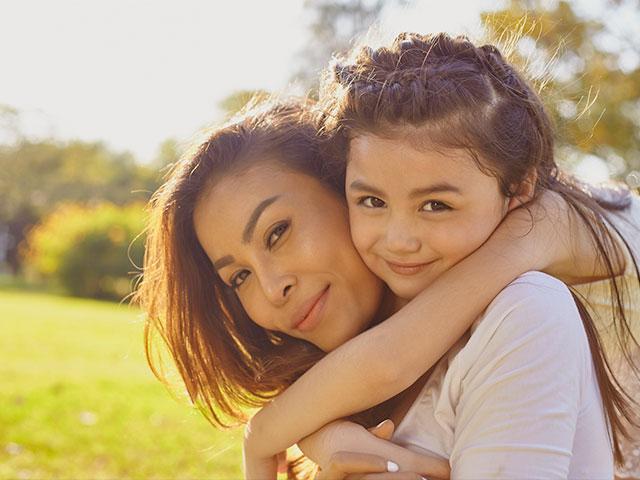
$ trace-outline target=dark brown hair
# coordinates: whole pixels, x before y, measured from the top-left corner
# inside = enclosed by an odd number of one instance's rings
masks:
[[[217,180],[263,161],[279,162],[282,166],[314,177],[339,194],[338,179],[327,166],[323,145],[307,104],[302,101],[292,100],[287,102],[265,101],[249,108],[212,133],[195,151],[184,156],[171,170],[166,181],[151,198],[143,276],[134,299],[146,312],[145,344],[148,361],[155,375],[166,383],[161,357],[155,349],[157,336],[162,339],[176,365],[191,400],[215,426],[224,427],[246,420],[242,409],[260,406],[289,385],[323,356],[321,351],[310,343],[259,327],[249,319],[233,290],[221,280],[196,237],[192,218],[196,202]]]
[[[628,191],[613,191],[601,196],[560,171],[554,157],[554,129],[540,98],[519,72],[509,63],[494,45],[476,46],[463,36],[453,37],[443,33],[432,35],[401,33],[388,47],[356,49],[343,59],[336,60],[323,81],[321,99],[324,105],[324,129],[344,144],[347,151],[349,139],[365,133],[390,138],[406,131],[407,126],[416,128],[429,147],[465,149],[483,172],[495,176],[504,195],[509,197],[535,171],[535,195],[547,189],[560,194],[587,229],[610,281],[615,329],[622,351],[631,365],[630,343],[638,344],[631,331],[624,312],[625,284],[616,277],[623,265],[623,253],[606,220],[608,212],[629,208],[631,197]],[[635,400],[628,396],[616,378],[592,318],[574,293],[588,338],[605,410],[611,425],[614,456],[619,464],[622,460],[618,439],[626,433],[623,418],[634,423],[632,406]],[[638,365],[631,368],[637,375]]]

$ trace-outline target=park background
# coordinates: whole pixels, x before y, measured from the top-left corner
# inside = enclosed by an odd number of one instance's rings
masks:
[[[169,166],[176,162],[200,129],[225,121],[255,93],[285,91],[316,94],[318,73],[334,52],[347,49],[360,34],[383,39],[403,30],[465,32],[475,39],[520,32],[513,53],[540,89],[558,127],[558,155],[563,165],[588,181],[598,182],[610,179],[640,187],[640,0],[498,1],[341,0],[198,2],[141,1],[3,0],[0,4],[0,341],[0,479],[83,478],[240,479],[240,429],[218,432],[190,405],[177,382],[171,393],[151,375],[144,357],[142,340],[143,314],[127,303],[143,258],[145,205]]]

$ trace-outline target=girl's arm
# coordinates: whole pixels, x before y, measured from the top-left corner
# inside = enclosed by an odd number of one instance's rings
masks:
[[[519,275],[529,270],[543,270],[556,275],[553,266],[566,264],[568,258],[573,259],[577,246],[570,230],[566,205],[555,196],[545,194],[538,202],[511,212],[485,244],[471,255],[440,276],[432,285],[386,321],[364,332],[328,354],[284,392],[256,414],[249,423],[245,437],[245,458],[263,462],[332,421],[375,406],[409,387],[451,347],[499,292]],[[273,473],[264,476],[247,478],[273,478]]]

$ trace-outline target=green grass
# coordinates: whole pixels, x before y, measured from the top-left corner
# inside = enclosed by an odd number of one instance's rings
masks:
[[[115,304],[23,291],[12,288],[0,288],[0,479],[112,479],[116,478],[191,479],[240,479],[241,431],[217,431],[185,401],[176,401],[149,371],[143,354],[141,317],[136,310]]]

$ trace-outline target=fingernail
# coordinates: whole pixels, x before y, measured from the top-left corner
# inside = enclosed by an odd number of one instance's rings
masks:
[[[398,472],[399,470],[399,465],[392,461],[387,461],[387,471],[390,472]]]

